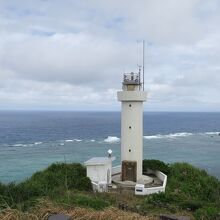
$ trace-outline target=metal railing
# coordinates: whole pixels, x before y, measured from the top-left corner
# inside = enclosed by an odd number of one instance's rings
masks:
[[[124,76],[123,80],[123,84],[128,84],[126,85],[130,84],[134,84],[136,85],[140,84],[140,79],[139,74],[135,73],[131,72],[133,73],[125,73]]]

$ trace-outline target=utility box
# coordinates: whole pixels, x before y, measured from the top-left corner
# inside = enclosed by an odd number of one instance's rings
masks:
[[[135,195],[144,195],[145,186],[142,184],[136,184],[135,187]]]

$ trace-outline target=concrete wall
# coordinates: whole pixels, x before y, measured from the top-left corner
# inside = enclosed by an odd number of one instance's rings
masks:
[[[166,175],[163,173],[159,171],[154,171],[154,173],[162,182],[163,180],[163,184],[162,186],[146,188],[145,189],[144,185],[140,184],[137,184],[135,187],[135,194],[138,195],[149,195],[154,193],[165,192],[167,181],[167,175]]]
[[[119,91],[117,94],[119,102],[120,101],[137,101],[142,102],[146,101],[147,97],[147,93],[143,91]]]
[[[143,103],[146,99],[146,92],[140,91],[119,91],[118,94],[118,100],[122,102],[121,119],[121,161],[125,160],[132,161],[137,161],[137,180],[141,178],[142,174],[143,147]]]

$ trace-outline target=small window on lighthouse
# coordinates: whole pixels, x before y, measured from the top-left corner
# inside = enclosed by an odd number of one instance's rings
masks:
[[[129,152],[131,152],[131,149],[129,149]]]
[[[131,107],[131,104],[129,104],[129,107]]]
[[[131,126],[129,126],[129,129],[131,129]]]

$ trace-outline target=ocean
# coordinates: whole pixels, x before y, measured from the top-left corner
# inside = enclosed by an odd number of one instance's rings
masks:
[[[7,183],[12,181],[19,182],[31,176],[34,172],[45,168],[53,162],[78,162],[82,163],[92,157],[97,156],[103,156],[107,155],[107,150],[112,148],[113,154],[116,158],[114,165],[120,164],[120,112],[100,112],[40,111],[0,111],[0,182]],[[179,162],[187,162],[206,170],[210,174],[215,176],[220,179],[220,113],[199,113],[167,112],[144,112],[144,158],[149,159],[158,159],[168,163]]]

